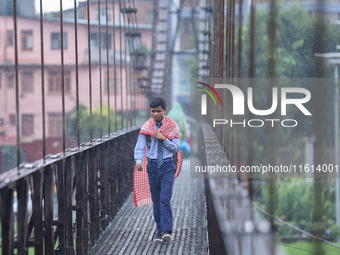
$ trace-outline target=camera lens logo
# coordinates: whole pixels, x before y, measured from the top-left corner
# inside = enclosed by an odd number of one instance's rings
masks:
[[[216,107],[217,105],[217,103],[214,97],[210,91],[204,88],[198,87],[197,88],[204,91],[207,93],[207,94],[203,94],[201,94],[201,113],[202,115],[206,115],[207,113],[207,95],[208,94],[213,100],[215,104]],[[221,99],[219,95],[215,89],[209,85],[201,82],[197,82],[197,83],[207,87],[208,88],[212,91],[214,92],[214,93],[217,97],[222,107],[223,105]]]

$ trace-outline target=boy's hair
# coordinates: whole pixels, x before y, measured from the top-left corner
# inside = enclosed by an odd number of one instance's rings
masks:
[[[164,99],[162,98],[153,98],[150,102],[150,108],[155,108],[159,106],[161,106],[161,107],[164,111],[166,108],[166,103]]]

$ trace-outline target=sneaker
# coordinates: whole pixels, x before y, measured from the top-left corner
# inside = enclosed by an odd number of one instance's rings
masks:
[[[157,232],[157,233],[154,238],[153,241],[158,241],[162,242],[162,234]]]
[[[162,241],[165,242],[169,242],[171,240],[171,236],[170,232],[166,231],[165,230],[162,234]]]

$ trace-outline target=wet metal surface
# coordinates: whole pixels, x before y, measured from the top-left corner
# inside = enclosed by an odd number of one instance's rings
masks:
[[[189,167],[189,160],[184,160],[180,176],[175,181],[171,203],[173,212],[173,227],[172,240],[168,243],[153,242],[152,239],[156,229],[156,225],[153,219],[152,205],[148,205],[141,208],[135,207],[133,203],[133,195],[131,194],[128,199],[111,224],[98,241],[95,247],[90,249],[89,254],[95,255],[112,254],[208,254],[206,211],[204,189],[204,179],[198,179],[190,178]]]
[[[252,210],[252,202],[249,197],[248,191],[244,188],[241,182],[237,179],[237,175],[232,173],[217,173],[205,179],[206,183],[207,210],[209,229],[209,242],[211,254],[224,254],[243,255],[254,254],[267,255],[272,254],[270,244],[274,243],[273,239],[274,235],[270,223]],[[204,164],[209,165],[217,164],[226,166],[230,164],[213,129],[208,125],[204,125],[202,129],[204,140],[205,155],[206,161]]]
[[[26,164],[21,167],[19,176],[16,169],[2,173],[0,180],[0,198],[1,230],[2,238],[0,245],[3,254],[12,254],[16,248],[19,254],[24,254],[27,247],[35,247],[36,254],[88,254],[88,245],[94,245],[111,220],[130,195],[132,188],[132,173],[134,162],[130,160],[133,156],[133,149],[139,129],[135,128],[104,138],[95,140],[87,146],[83,143],[80,148],[68,149],[65,154],[49,155],[43,163],[43,159],[35,164]],[[28,201],[28,194],[33,202],[33,211],[29,214]],[[14,205],[15,192],[17,197],[17,218],[14,212]],[[18,226],[18,234],[15,233],[15,222]],[[75,194],[75,206],[72,199]],[[54,207],[58,214],[54,216]],[[34,230],[34,236],[30,236]]]

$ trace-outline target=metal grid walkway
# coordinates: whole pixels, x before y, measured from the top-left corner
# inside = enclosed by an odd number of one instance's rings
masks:
[[[156,225],[153,219],[152,205],[148,205],[141,208],[138,208],[133,205],[133,198],[132,193],[109,227],[103,234],[100,240],[97,242],[95,247],[91,248],[89,254],[93,255],[116,254],[135,254],[139,255],[150,254],[208,254],[207,228],[205,200],[203,179],[196,179],[190,178],[189,165],[189,160],[184,160],[182,170],[180,176],[176,179],[173,190],[173,194],[171,203],[173,212],[173,227],[172,240],[168,243],[152,242],[153,235],[155,234]]]

